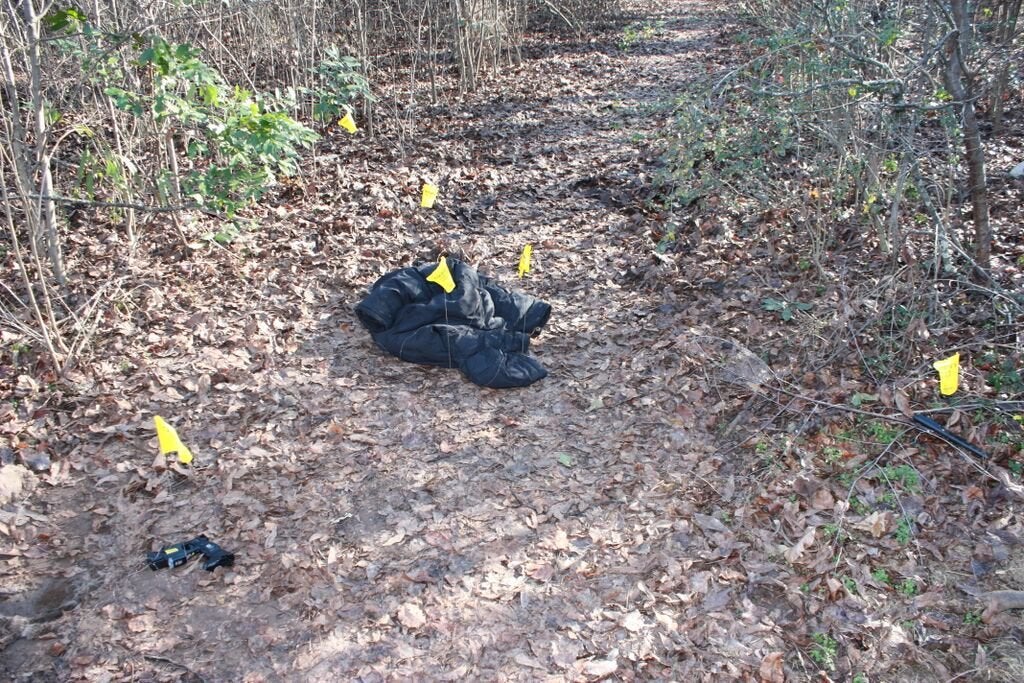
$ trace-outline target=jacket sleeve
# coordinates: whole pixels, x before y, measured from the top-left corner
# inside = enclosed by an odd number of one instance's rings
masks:
[[[484,348],[478,353],[464,359],[459,367],[469,380],[479,385],[492,388],[504,388],[525,387],[547,376],[547,372],[534,357],[521,352],[510,352],[492,348]]]
[[[493,302],[495,315],[504,319],[506,328],[513,331],[522,332],[528,335],[541,328],[547,323],[552,311],[551,306],[545,302],[524,293],[505,289],[481,278],[483,286]]]
[[[372,287],[370,292],[356,308],[356,313],[359,319],[373,335],[392,328],[396,323],[396,318],[400,310],[408,304],[424,302],[430,300],[430,292],[422,275],[414,268],[406,268],[388,274],[380,278]]]

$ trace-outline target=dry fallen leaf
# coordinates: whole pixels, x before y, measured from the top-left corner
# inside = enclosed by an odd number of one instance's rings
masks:
[[[901,390],[896,390],[894,394],[895,403],[900,412],[905,416],[909,418],[913,416],[913,411],[910,405],[909,399],[905,392]]]
[[[527,575],[537,581],[544,582],[549,581],[554,575],[554,569],[552,565],[548,563],[538,563],[535,565],[529,567],[526,571]]]
[[[834,498],[829,490],[823,487],[817,490],[810,500],[810,507],[817,510],[825,510],[833,508],[835,503]]]
[[[154,471],[159,472],[163,472],[168,469],[168,465],[166,455],[158,452],[155,456],[151,466]]]
[[[131,618],[127,623],[128,630],[134,633],[140,633],[148,631],[154,626],[155,622],[153,614],[147,612],[147,613]]]
[[[784,683],[785,679],[783,667],[783,652],[772,652],[763,657],[759,670],[759,675],[762,683]]]
[[[970,485],[963,490],[961,494],[961,498],[965,504],[966,504],[973,500],[984,501],[986,497],[985,491],[976,485]]]
[[[398,621],[407,628],[412,629],[417,629],[423,626],[426,622],[426,617],[421,608],[413,602],[402,604],[397,613]]]
[[[618,668],[617,661],[613,660],[593,660],[586,663],[584,670],[586,674],[597,677],[601,677],[609,675],[615,672]]]
[[[568,550],[570,546],[567,533],[562,529],[557,529],[550,537],[543,540],[540,545],[544,548],[554,550]]]
[[[624,616],[620,623],[622,627],[631,632],[638,632],[644,627],[644,621],[642,616],[638,611],[634,610]]]
[[[400,543],[405,539],[406,535],[404,530],[399,529],[389,537],[380,544],[384,547],[388,547]]]
[[[892,528],[893,522],[893,515],[891,511],[875,511],[870,515],[852,526],[857,529],[869,532],[875,538],[880,538],[886,534]]]
[[[816,527],[810,526],[805,531],[803,535],[791,548],[787,549],[784,553],[785,558],[788,562],[793,563],[797,562],[803,554],[806,549],[813,543],[816,531]]]
[[[26,468],[21,465],[5,465],[0,468],[0,505],[4,505],[11,501],[20,497],[27,484],[34,480],[34,475]]]
[[[276,541],[278,526],[275,522],[265,522],[264,526],[268,529],[268,531],[263,544],[266,549],[272,548]]]
[[[539,662],[535,657],[532,657],[523,652],[517,652],[513,658],[517,664],[523,667],[538,669],[543,670],[545,669],[544,665]]]

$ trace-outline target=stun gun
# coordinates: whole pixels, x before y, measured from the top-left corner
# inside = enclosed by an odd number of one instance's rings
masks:
[[[225,550],[215,543],[211,541],[203,534],[187,542],[165,546],[158,550],[148,553],[146,562],[150,569],[154,571],[165,568],[172,568],[185,564],[192,555],[202,554],[204,558],[203,568],[208,571],[212,571],[219,566],[232,566],[235,558],[234,554]]]

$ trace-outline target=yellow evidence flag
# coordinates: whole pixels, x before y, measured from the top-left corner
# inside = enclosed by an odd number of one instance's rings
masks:
[[[351,134],[357,133],[357,127],[351,112],[347,112],[337,123],[346,131]]]
[[[957,390],[958,386],[959,364],[959,353],[955,353],[953,356],[934,362],[933,367],[938,371],[940,379],[940,393],[945,396],[953,395]]]
[[[530,271],[531,264],[532,246],[531,244],[526,244],[523,249],[518,266],[519,277],[521,278]]]
[[[193,457],[190,451],[181,440],[174,428],[158,416],[154,416],[154,422],[159,444],[160,453],[165,455],[169,453],[177,453],[179,462],[183,464],[191,464]]]
[[[421,207],[426,208],[432,208],[437,197],[438,193],[438,187],[430,183],[424,183],[422,187]]]
[[[451,293],[456,287],[450,270],[446,262],[446,258],[442,256],[438,265],[426,279],[437,284],[442,287],[446,293]]]

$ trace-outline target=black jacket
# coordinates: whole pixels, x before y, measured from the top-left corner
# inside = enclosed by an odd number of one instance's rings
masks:
[[[456,286],[452,293],[446,293],[441,286],[426,279],[439,264],[433,263],[394,271],[380,278],[372,287],[368,295],[356,308],[356,314],[380,347],[403,360],[423,364],[458,368],[475,384],[496,388],[526,386],[546,376],[546,371],[529,352],[529,337],[546,323],[551,313],[550,305],[526,294],[505,290],[460,261],[448,257],[448,266]]]

